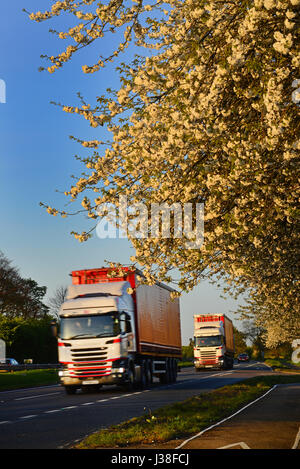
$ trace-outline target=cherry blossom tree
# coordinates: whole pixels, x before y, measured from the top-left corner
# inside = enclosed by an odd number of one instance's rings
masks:
[[[299,103],[295,84],[300,77],[299,24],[300,0],[153,0],[113,0],[106,2],[91,0],[65,0],[55,2],[48,11],[29,14],[31,19],[40,22],[65,14],[75,18],[73,25],[64,31],[51,30],[68,45],[56,56],[45,56],[50,74],[56,72],[80,50],[116,31],[121,37],[119,45],[81,68],[84,73],[96,73],[115,59],[120,61],[125,50],[130,47],[139,52],[134,59],[123,63],[116,70],[120,75],[120,88],[97,97],[95,104],[87,104],[81,96],[79,105],[62,105],[63,110],[84,117],[95,130],[95,140],[75,139],[92,154],[81,158],[86,170],[64,194],[73,201],[80,201],[83,210],[95,223],[98,218],[97,208],[106,202],[118,205],[119,195],[127,196],[128,204],[145,203],[149,208],[152,203],[204,204],[205,218],[204,242],[200,249],[187,249],[185,236],[131,238],[135,251],[132,262],[141,265],[148,280],[156,278],[170,282],[174,270],[179,273],[178,289],[188,292],[204,278],[216,278],[224,281],[228,292],[249,294],[249,303],[244,313],[254,317],[266,330],[266,337],[272,345],[283,340],[291,340],[299,334],[299,298],[298,289],[299,267],[299,171]],[[99,127],[106,126],[112,138],[104,142],[97,138]],[[69,213],[46,204],[49,214],[65,216]],[[92,230],[74,234],[79,241],[86,241],[92,234]]]

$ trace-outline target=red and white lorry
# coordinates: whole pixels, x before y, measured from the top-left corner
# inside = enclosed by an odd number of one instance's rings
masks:
[[[117,273],[111,268],[86,269],[71,272],[72,284],[68,289],[67,300],[62,304],[59,314],[60,320],[58,332],[58,356],[62,367],[59,373],[61,382],[68,394],[73,394],[78,389],[97,389],[104,385],[119,385],[127,389],[152,383],[153,377],[157,377],[163,384],[176,381],[178,361],[181,357],[181,337],[179,300],[171,298],[172,289],[158,282],[152,286],[141,283],[142,273],[129,267],[122,267]]]
[[[233,324],[230,318],[223,314],[198,314],[194,316],[194,364],[196,371],[207,368],[212,368],[229,369],[233,368],[234,360],[234,339]]]

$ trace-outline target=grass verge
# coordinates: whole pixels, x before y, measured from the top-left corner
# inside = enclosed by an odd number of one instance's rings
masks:
[[[272,367],[274,371],[284,371],[296,373],[300,373],[300,366],[287,360],[279,358],[273,358],[271,359],[266,359],[264,363]]]
[[[163,407],[152,412],[148,408],[146,414],[140,417],[132,419],[126,422],[103,429],[89,436],[74,446],[74,448],[81,449],[113,448],[135,446],[147,444],[160,444],[177,439],[186,438],[195,434],[207,427],[231,414],[263,394],[275,384],[285,383],[300,382],[300,375],[291,375],[287,376],[274,375],[252,378],[232,385],[226,386],[211,392],[202,394],[184,401]]]
[[[22,388],[32,387],[36,386],[49,385],[58,383],[58,372],[54,369],[46,369],[42,370],[27,370],[17,371],[9,373],[0,373],[0,391],[10,390]]]

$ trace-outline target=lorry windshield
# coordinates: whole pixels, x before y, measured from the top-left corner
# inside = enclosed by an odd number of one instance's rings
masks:
[[[120,334],[120,326],[118,313],[112,312],[99,315],[79,315],[71,317],[61,317],[60,328],[60,338],[64,340],[97,337],[111,337]]]
[[[222,346],[223,340],[222,342],[222,337],[221,335],[217,335],[215,336],[211,336],[195,337],[195,346],[198,347],[203,347],[218,346]]]

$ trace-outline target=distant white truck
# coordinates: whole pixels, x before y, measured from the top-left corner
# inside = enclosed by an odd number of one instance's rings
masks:
[[[194,316],[194,364],[196,371],[207,368],[229,369],[233,368],[234,358],[234,334],[232,321],[224,314],[219,315],[213,314],[199,314]]]

